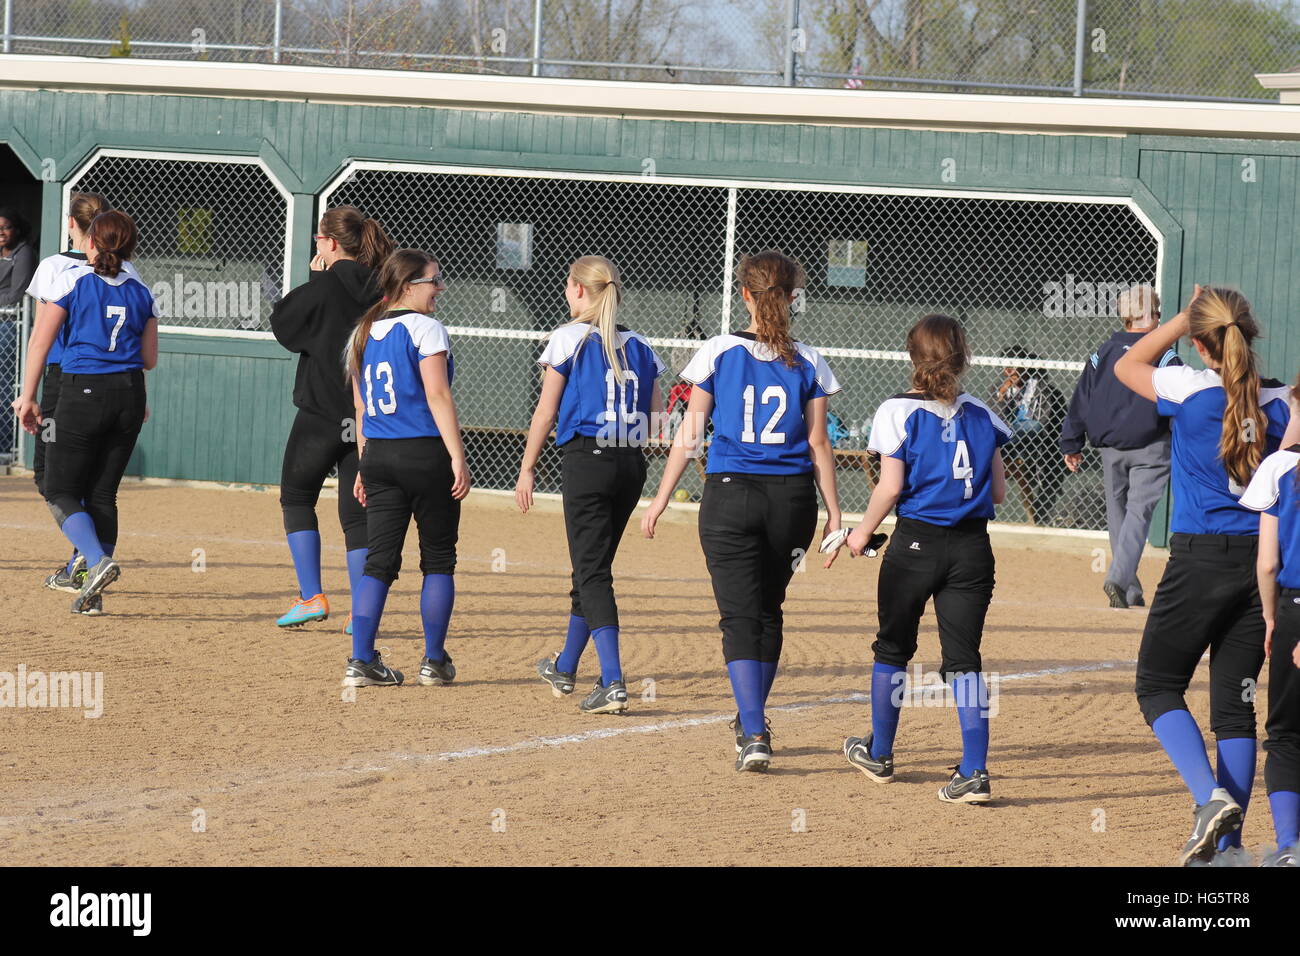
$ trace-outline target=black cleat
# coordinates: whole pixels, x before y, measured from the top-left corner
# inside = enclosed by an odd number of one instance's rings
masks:
[[[1214,856],[1220,840],[1240,829],[1243,822],[1243,810],[1224,788],[1215,788],[1206,803],[1194,808],[1194,824],[1192,833],[1179,855],[1178,861],[1180,866],[1188,866],[1194,861],[1208,863]]]
[[[86,563],[84,557],[78,554],[73,564],[72,571],[68,572],[66,564],[53,574],[49,575],[43,583],[46,588],[75,594],[80,592],[86,576]]]
[[[71,607],[72,613],[83,613],[91,604],[92,600],[99,595],[120,576],[120,567],[111,556],[105,555],[92,567],[87,570],[80,592],[73,600]]]
[[[1127,609],[1129,606],[1124,593],[1118,585],[1110,582],[1103,583],[1103,590],[1109,600],[1110,607],[1116,609]]]
[[[743,750],[743,741],[745,736],[741,719],[738,712],[735,718],[728,725],[735,735],[735,744],[736,752],[739,753]],[[765,717],[764,721],[765,725],[765,730],[769,738],[769,748],[774,750],[771,743],[772,730],[770,718]]]
[[[593,689],[580,704],[580,710],[584,713],[592,714],[623,713],[628,710],[628,701],[625,683],[621,681],[613,681],[606,687],[598,679]]]
[[[540,677],[549,684],[555,697],[560,698],[571,694],[575,689],[576,673],[559,672],[554,665],[558,657],[539,660],[537,664],[537,671]]]
[[[843,751],[848,762],[874,782],[884,784],[891,783],[894,778],[894,762],[892,754],[876,758],[871,757],[872,734],[865,738],[849,737],[844,741]]]
[[[452,683],[456,675],[456,669],[449,654],[444,649],[444,658],[442,662],[436,664],[426,656],[421,659],[421,665],[417,680],[423,686],[440,686]]]
[[[96,595],[85,603],[81,609],[73,612],[84,616],[97,616],[103,614],[103,602],[102,595]]]
[[[990,778],[986,769],[975,769],[970,776],[962,776],[958,766],[953,768],[953,778],[937,792],[939,799],[944,802],[977,804],[990,802],[991,798]]]
[[[764,733],[753,735],[746,735],[741,738],[740,749],[735,762],[736,771],[766,772],[770,765],[772,754],[770,743],[770,734]]]
[[[358,687],[369,686],[399,686],[403,681],[403,673],[390,668],[384,664],[380,653],[376,650],[375,657],[369,662],[364,662],[357,659],[349,658],[342,686]]]

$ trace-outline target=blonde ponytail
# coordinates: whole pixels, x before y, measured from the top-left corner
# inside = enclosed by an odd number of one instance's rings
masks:
[[[1248,301],[1239,291],[1211,288],[1203,291],[1188,309],[1189,330],[1192,337],[1204,347],[1211,360],[1220,365],[1219,372],[1226,399],[1226,404],[1219,449],[1220,457],[1228,476],[1239,485],[1247,485],[1264,456],[1267,422],[1260,405],[1260,379],[1257,359],[1251,345],[1260,332]]]
[[[606,361],[619,385],[625,383],[626,357],[617,326],[617,313],[621,300],[621,282],[617,268],[611,261],[601,256],[592,255],[579,258],[570,266],[569,277],[583,287],[590,303],[574,322],[589,324],[588,335],[592,330],[599,334]]]

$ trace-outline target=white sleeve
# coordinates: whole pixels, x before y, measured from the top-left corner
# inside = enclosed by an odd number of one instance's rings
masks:
[[[682,370],[679,374],[681,378],[693,384],[699,384],[705,381],[714,374],[717,351],[713,340],[709,340],[699,349]]]
[[[892,455],[902,444],[906,437],[906,425],[909,409],[908,405],[888,399],[878,408],[873,420],[868,442],[868,450],[885,455]]]
[[[437,354],[450,352],[449,338],[445,329],[441,322],[435,319],[428,318],[413,329],[413,341],[421,357],[429,357]]]
[[[576,342],[574,332],[577,327],[569,325],[563,325],[553,331],[548,338],[541,354],[537,360],[538,365],[554,368],[561,365],[570,359],[576,350]]]
[[[843,390],[832,370],[821,354],[815,349],[806,347],[807,357],[812,361],[816,382],[828,396]]]
[[[50,256],[39,263],[25,292],[40,301],[49,301],[49,288],[53,277],[55,264]]]
[[[1295,467],[1298,458],[1296,454],[1283,451],[1274,453],[1265,459],[1255,473],[1238,502],[1244,507],[1256,511],[1265,511],[1273,507],[1279,499],[1281,478]]]
[[[71,292],[77,280],[83,274],[79,268],[66,269],[51,278],[46,287],[46,301],[57,302],[61,300]]]
[[[1203,388],[1202,373],[1185,365],[1169,366],[1154,369],[1152,376],[1153,385],[1158,397],[1176,404],[1182,404],[1190,396]]]

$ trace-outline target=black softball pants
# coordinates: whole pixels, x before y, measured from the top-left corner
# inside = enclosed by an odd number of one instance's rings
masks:
[[[1255,570],[1258,542],[1257,536],[1174,534],[1170,537],[1170,557],[1152,602],[1138,655],[1136,694],[1145,720],[1150,724],[1169,711],[1187,709],[1184,694],[1207,647],[1210,652],[1210,691],[1211,729],[1219,740],[1256,736],[1254,699],[1256,683],[1264,660],[1264,623]]]
[[[613,586],[612,563],[628,521],[641,497],[647,470],[644,454],[640,448],[613,446],[601,443],[595,438],[579,436],[562,445],[562,496],[567,538],[572,567],[571,614],[585,619],[589,629],[620,625]]]
[[[40,403],[43,420],[56,418],[62,378],[61,366],[57,364],[48,364],[45,369],[42,381]],[[38,434],[34,450],[33,465],[33,477],[39,493],[44,497],[45,489],[46,444],[41,434]]]
[[[790,579],[809,549],[817,522],[817,495],[811,473],[795,475],[718,474],[707,475],[699,515],[698,530],[719,612],[725,662],[738,660],[779,661],[783,640],[783,605]]]
[[[90,515],[102,546],[110,553],[115,547],[118,535],[117,491],[136,444],[145,414],[146,396],[143,370],[104,374],[63,374],[56,418],[51,441],[47,442],[44,476],[46,500],[60,527],[69,515],[85,511]]]
[[[368,538],[361,545],[369,548],[363,574],[390,584],[399,575],[405,538],[412,516],[416,521],[420,550],[420,567],[422,574],[454,574],[461,502],[451,496],[453,477],[450,457],[441,438],[422,437],[403,439],[368,439],[360,463],[360,471],[367,498],[364,510]]]
[[[323,484],[334,467],[338,468],[338,513],[347,551],[366,547],[367,523],[365,511],[352,493],[359,463],[356,443],[343,440],[348,422],[338,422],[304,409],[298,409],[286,444],[282,467],[280,500],[286,533],[318,530],[316,507]]]
[[[1263,745],[1266,755],[1264,773],[1267,792],[1289,791],[1300,792],[1300,671],[1293,659],[1294,650],[1300,638],[1300,589],[1283,589],[1280,593],[1274,629],[1269,671],[1269,699],[1266,726],[1267,738]]]
[[[981,642],[985,620],[995,584],[995,562],[984,519],[970,519],[950,527],[899,517],[882,561],[877,586],[879,631],[872,646],[875,662],[905,668],[917,650],[919,623],[928,601],[933,599],[941,650],[941,669],[945,682],[957,674],[982,671]]]

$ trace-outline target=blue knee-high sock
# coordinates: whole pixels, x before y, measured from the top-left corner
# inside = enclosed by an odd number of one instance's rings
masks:
[[[1269,794],[1270,805],[1278,848],[1280,850],[1293,845],[1300,841],[1300,792],[1292,791],[1276,791]]]
[[[764,661],[760,662],[763,679],[763,701],[765,706],[770,693],[778,670],[778,662],[774,661]]]
[[[352,658],[367,662],[373,660],[375,654],[374,645],[378,628],[389,589],[389,585],[375,578],[363,575],[353,593],[352,634],[353,649]]]
[[[1204,804],[1218,785],[1209,762],[1201,732],[1190,712],[1186,710],[1172,710],[1163,714],[1153,722],[1152,729],[1190,791],[1196,804]]]
[[[368,548],[359,548],[346,551],[346,562],[349,580],[349,587],[350,593],[355,593],[363,573],[368,553]]]
[[[1242,808],[1243,816],[1247,808],[1256,770],[1256,740],[1252,738],[1231,738],[1217,742],[1217,780],[1219,785],[1227,790]],[[1221,840],[1218,848],[1222,850],[1230,846],[1240,847],[1242,843],[1242,828]]]
[[[736,660],[728,663],[727,667],[743,730],[748,735],[766,733],[763,696],[764,688],[762,666],[758,660]]]
[[[619,649],[619,627],[610,625],[597,628],[591,631],[591,640],[597,650],[601,671],[601,684],[607,687],[614,681],[623,681]]]
[[[67,516],[61,526],[61,530],[68,539],[86,558],[88,567],[92,567],[106,555],[97,535],[93,520],[88,513],[83,511]]]
[[[963,745],[963,755],[958,772],[968,777],[977,769],[987,769],[987,759],[989,743],[989,725],[990,709],[986,686],[981,672],[967,672],[954,677],[951,684],[956,701]]]
[[[872,758],[876,759],[893,753],[894,742],[900,718],[905,678],[905,668],[876,662],[873,666],[871,690]]]
[[[556,661],[556,670],[565,673],[576,673],[579,661],[591,635],[584,617],[570,615],[567,632],[564,646]]]
[[[321,539],[318,531],[305,530],[289,533],[287,538],[299,586],[301,600],[307,600],[322,592],[321,581]]]
[[[434,662],[442,662],[445,658],[445,641],[455,599],[454,576],[447,574],[428,574],[423,577],[420,606],[425,638],[425,655]]]

